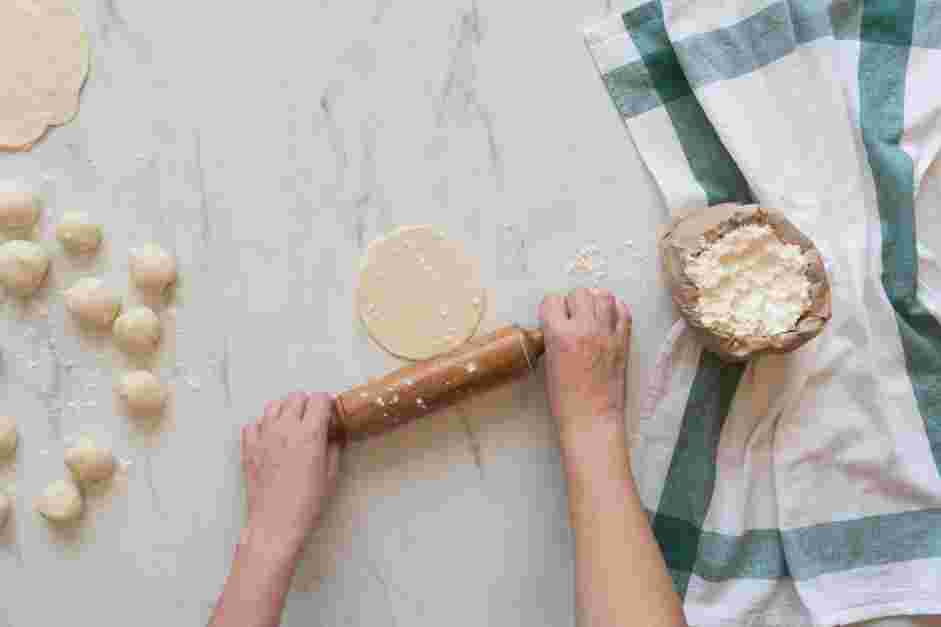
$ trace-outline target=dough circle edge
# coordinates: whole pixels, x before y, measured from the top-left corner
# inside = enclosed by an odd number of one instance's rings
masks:
[[[53,128],[65,125],[73,121],[78,113],[82,91],[88,79],[91,63],[91,48],[89,36],[82,24],[78,3],[71,0],[35,0],[25,10],[21,3],[4,3],[4,15],[15,27],[28,13],[27,24],[44,19],[49,20],[41,38],[35,39],[36,45],[47,47],[56,36],[69,35],[63,41],[74,46],[58,52],[54,66],[47,65],[21,66],[22,61],[18,60],[13,69],[32,69],[32,74],[40,76],[38,83],[53,77],[57,82],[54,89],[30,91],[33,100],[41,100],[25,111],[6,103],[0,107],[0,152],[27,152]],[[13,88],[23,88],[22,83],[13,82]],[[31,44],[25,52],[34,52]],[[11,125],[11,119],[17,122]]]
[[[447,238],[440,230],[429,224],[401,226],[375,238],[367,247],[361,258],[359,280],[356,292],[356,309],[358,318],[371,339],[384,351],[397,358],[415,362],[427,360],[452,351],[463,345],[476,335],[484,318],[487,304],[487,294],[482,284],[478,260],[468,254],[459,240]],[[417,234],[445,244],[450,250],[436,250],[431,254],[442,255],[455,255],[451,262],[455,267],[463,263],[472,280],[472,287],[466,287],[468,308],[473,314],[467,316],[466,324],[449,331],[457,331],[447,342],[434,340],[430,335],[427,343],[420,346],[407,346],[388,329],[377,329],[372,313],[368,309],[374,300],[366,295],[365,279],[369,270],[377,263],[377,257],[392,254],[383,250],[399,243],[406,249],[412,250],[405,242],[408,234]],[[398,281],[407,281],[410,277],[401,277]],[[394,276],[389,282],[398,282]],[[444,281],[447,285],[447,277],[443,276]],[[448,274],[446,269],[441,275]]]

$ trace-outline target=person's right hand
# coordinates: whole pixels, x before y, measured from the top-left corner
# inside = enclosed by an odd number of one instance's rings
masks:
[[[551,295],[545,298],[540,308],[540,316],[546,340],[546,383],[550,407],[559,424],[563,439],[591,429],[596,422],[623,424],[625,407],[626,367],[632,320],[628,307],[607,291],[581,288],[570,292],[567,296]]]
[[[245,532],[254,542],[262,544],[268,552],[288,556],[299,552],[308,534],[317,524],[323,512],[326,500],[333,490],[338,472],[340,446],[328,440],[329,427],[333,412],[333,403],[330,395],[295,393],[282,400],[268,403],[263,416],[256,422],[242,427],[242,463],[246,481],[248,515]]]

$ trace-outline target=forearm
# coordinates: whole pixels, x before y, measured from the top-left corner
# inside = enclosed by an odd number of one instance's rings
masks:
[[[661,553],[654,538],[633,481],[622,420],[595,421],[591,430],[563,434],[563,452],[569,489],[570,516],[576,542],[576,595],[578,626],[583,627],[622,627],[641,624],[647,627],[685,627],[680,601],[674,590]]]
[[[290,588],[300,547],[266,544],[264,539],[247,530],[238,544],[230,572],[210,623],[210,627],[275,627],[279,625],[287,594]]]

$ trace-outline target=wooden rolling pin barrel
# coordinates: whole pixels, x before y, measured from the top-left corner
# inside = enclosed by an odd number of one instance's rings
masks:
[[[330,432],[333,438],[357,440],[386,431],[447,407],[473,394],[491,389],[520,377],[534,369],[536,361],[546,351],[542,331],[509,326],[469,342],[455,351],[430,360],[407,366],[378,379],[340,394],[335,400],[335,416]]]

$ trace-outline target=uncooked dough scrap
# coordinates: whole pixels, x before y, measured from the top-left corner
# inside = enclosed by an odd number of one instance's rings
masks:
[[[40,245],[32,241],[20,240],[11,240],[0,245],[0,284],[21,297],[27,298],[33,295],[39,288],[48,273],[50,262],[48,254]]]
[[[64,292],[66,308],[81,323],[87,326],[102,329],[109,328],[114,322],[120,311],[121,305],[119,298],[99,279],[94,277],[87,277],[79,280],[70,288]]]
[[[67,253],[71,255],[82,256],[90,256],[98,250],[102,239],[102,228],[99,224],[92,222],[87,213],[81,212],[66,212],[57,227],[56,232],[56,237]]]
[[[473,336],[482,318],[484,306],[484,292],[480,285],[478,266],[456,242],[448,240],[429,226],[413,226],[401,228],[375,241],[369,246],[363,262],[358,293],[358,305],[360,316],[372,338],[393,355],[414,360],[424,360],[455,348]]]
[[[150,309],[143,306],[138,306],[125,311],[115,320],[113,328],[113,336],[116,343],[121,350],[130,355],[141,355],[148,354],[156,350],[161,338],[161,327],[159,317]]]
[[[127,373],[121,378],[117,388],[118,395],[132,415],[138,417],[160,415],[167,401],[167,392],[162,383],[151,372],[140,370]]]
[[[69,469],[76,480],[82,482],[104,481],[111,478],[114,474],[116,466],[115,459],[110,449],[96,446],[92,439],[82,436],[76,445],[66,450],[64,460],[65,464]]]
[[[0,181],[0,229],[4,234],[27,238],[39,220],[42,206],[39,196],[25,185],[18,181]]]
[[[0,82],[3,88],[0,92],[0,150],[27,150],[52,126],[62,125],[72,120],[78,109],[80,91],[88,72],[89,50],[87,36],[83,33],[80,20],[70,0],[4,0],[0,5]]]
[[[154,293],[162,293],[177,280],[177,267],[175,258],[158,245],[150,243],[132,251],[130,262],[130,274],[135,285],[142,290]]]
[[[66,523],[74,521],[80,517],[84,508],[84,500],[78,487],[72,482],[68,480],[59,480],[49,485],[36,503],[37,509],[42,516],[53,523]]]

